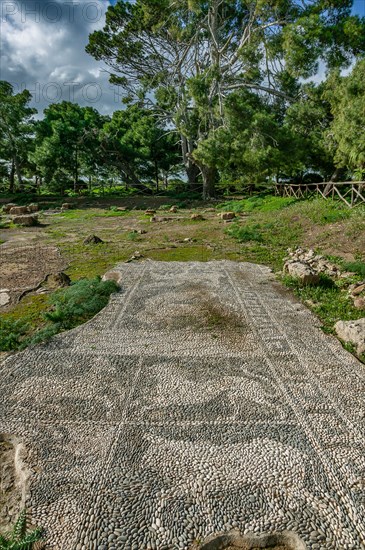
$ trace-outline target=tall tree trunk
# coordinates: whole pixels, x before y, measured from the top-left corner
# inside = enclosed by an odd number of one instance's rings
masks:
[[[157,160],[155,160],[155,174],[156,188],[156,192],[159,192],[159,170]]]
[[[150,193],[150,189],[141,182],[134,172],[133,168],[131,168],[129,164],[125,162],[121,161],[120,166],[125,175],[128,179],[131,185],[137,189],[141,190],[139,191]]]
[[[200,161],[195,159],[192,155],[188,154],[192,162],[196,165],[200,172],[202,176],[203,180],[203,200],[208,200],[216,196],[216,191],[215,186],[217,181],[218,173],[217,169],[214,167],[210,167]]]
[[[19,187],[22,189],[23,185],[23,181],[21,173],[20,166],[17,156],[15,156],[14,159],[15,169],[17,177]]]
[[[193,152],[193,144],[192,140],[188,140],[183,134],[181,138],[182,151],[183,161],[188,179],[189,186],[192,187],[197,184],[197,179],[199,175],[200,171],[199,167],[194,163],[191,157],[191,153]]]
[[[15,177],[15,166],[14,159],[13,159],[11,164],[11,168],[9,178],[9,193],[14,193]]]
[[[345,169],[343,168],[336,168],[336,169],[332,176],[330,181],[326,186],[324,190],[324,195],[327,196],[331,193],[333,187],[333,183],[339,182],[341,179],[345,177]]]
[[[217,170],[214,168],[208,167],[202,164],[200,167],[203,179],[203,200],[208,200],[215,197],[216,193],[215,186],[217,178]]]

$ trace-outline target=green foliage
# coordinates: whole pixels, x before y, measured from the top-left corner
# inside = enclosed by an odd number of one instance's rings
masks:
[[[104,126],[101,136],[105,149],[109,151],[109,162],[122,169],[127,177],[128,183],[137,188],[147,189],[146,185],[141,183],[142,180],[154,180],[156,190],[158,191],[160,178],[171,170],[179,162],[179,154],[176,143],[176,136],[172,131],[167,131],[150,110],[144,109],[137,105],[133,105],[122,111],[115,111],[111,119]]]
[[[26,512],[24,509],[20,514],[11,532],[4,535],[0,535],[0,550],[31,550],[34,544],[42,539],[42,529],[37,528],[27,533],[27,523]]]
[[[24,320],[16,320],[0,317],[0,351],[5,352],[20,348],[28,330],[29,326]]]
[[[334,324],[341,319],[345,321],[357,319],[363,316],[363,312],[355,308],[351,299],[347,293],[342,291],[339,283],[333,281],[322,274],[321,280],[319,285],[307,285],[303,286],[298,279],[288,276],[282,278],[283,283],[287,286],[316,313],[322,322],[324,331],[330,333],[334,333]]]
[[[112,70],[112,81],[124,89],[127,103],[150,104],[152,95],[156,100],[155,111],[167,120],[186,141],[186,151],[183,159],[188,175],[192,159],[201,169],[205,197],[214,194],[214,168],[227,171],[236,170],[251,179],[263,179],[277,175],[279,170],[298,171],[303,169],[303,156],[295,145],[299,142],[289,126],[281,125],[286,103],[298,95],[297,77],[314,75],[320,58],[324,58],[330,67],[347,65],[352,55],[365,50],[365,42],[363,38],[364,21],[351,16],[351,0],[344,3],[319,0],[277,0],[273,1],[211,2],[200,0],[182,0],[178,2],[142,0],[132,2],[121,0],[108,8],[105,27],[91,34],[87,51],[97,59],[106,62]],[[239,117],[232,116],[231,96],[238,98]]]
[[[288,197],[283,197],[268,195],[270,196],[254,196],[247,199],[235,201],[229,201],[218,206],[218,208],[224,211],[232,211],[236,213],[240,213],[257,211],[264,212],[273,212],[278,211],[296,202],[296,199]]]
[[[102,116],[94,109],[90,107],[82,107],[71,102],[63,101],[62,103],[50,105],[44,112],[44,119],[36,124],[36,145],[35,150],[30,156],[37,167],[37,173],[43,177],[46,184],[53,190],[59,192],[64,192],[72,187],[74,192],[79,191],[80,179],[82,175],[86,175],[91,171],[96,172],[102,163],[102,152],[99,137],[100,131],[107,118]]]
[[[57,323],[52,325],[48,325],[38,330],[26,338],[22,343],[19,349],[24,349],[29,346],[34,346],[48,341],[60,331],[60,327]]]
[[[238,242],[243,243],[251,241],[263,242],[263,236],[261,232],[261,224],[250,224],[241,226],[237,224],[235,224],[227,230],[228,234],[238,240]]]
[[[301,214],[308,217],[314,224],[324,225],[338,222],[347,219],[351,216],[351,210],[341,202],[330,199],[326,200],[320,198],[301,202],[300,210]]]
[[[18,316],[11,312],[7,317],[0,318],[0,351],[9,351],[22,350],[29,346],[39,344],[46,341],[61,331],[69,329],[87,321],[107,305],[110,295],[119,289],[114,281],[102,282],[99,276],[93,279],[81,279],[69,287],[57,291],[47,298],[46,296],[36,297],[42,299],[41,303],[31,303],[21,309]],[[35,331],[34,327],[38,327]]]
[[[138,240],[139,236],[137,232],[132,231],[127,233],[127,238],[128,240],[133,242]]]
[[[343,269],[347,270],[346,271],[355,273],[360,276],[360,277],[365,278],[365,262],[360,261],[356,261],[352,262],[343,261],[342,264]]]
[[[70,329],[91,318],[103,308],[107,305],[110,295],[118,290],[117,284],[113,281],[102,282],[100,278],[90,279],[91,280],[83,279],[78,281],[67,288],[56,292],[53,296],[51,300],[53,307],[53,311],[46,313],[45,318],[57,324],[62,329]]]
[[[357,177],[362,181],[365,176],[365,139],[364,124],[365,102],[365,60],[361,59],[354,67],[350,75],[342,78],[338,72],[331,75],[326,84],[325,96],[330,103],[333,120],[327,133],[327,137],[330,151],[334,154],[334,158],[337,166],[344,167],[356,172]]]
[[[34,123],[33,116],[37,111],[29,106],[31,99],[31,95],[28,90],[15,94],[11,84],[0,80],[0,161],[4,161],[11,164],[8,171],[6,167],[3,172],[9,176],[9,190],[12,194],[15,190],[15,174],[17,177],[17,182],[20,189],[23,187],[23,173],[28,161],[27,156],[33,145],[32,136]]]

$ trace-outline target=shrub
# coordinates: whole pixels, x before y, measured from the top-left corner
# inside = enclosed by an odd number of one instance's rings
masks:
[[[83,279],[75,283],[69,287],[56,292],[52,298],[53,311],[45,314],[46,318],[56,324],[62,329],[70,329],[93,317],[97,313],[107,305],[110,295],[118,290],[118,285],[113,281],[101,281],[100,277],[92,279]]]
[[[343,262],[343,267],[346,271],[353,272],[360,276],[365,278],[365,263],[360,261],[355,261],[353,262]]]
[[[252,241],[261,242],[263,241],[263,237],[261,233],[261,227],[259,224],[239,226],[240,225],[235,224],[226,231],[231,236],[237,239],[240,243]]]
[[[42,529],[37,528],[27,533],[27,519],[25,509],[20,514],[11,532],[4,535],[0,535],[0,550],[31,550],[34,544],[42,539]]]
[[[0,351],[11,351],[15,349],[19,349],[21,346],[26,334],[29,327],[25,321],[21,320],[16,320],[0,318]]]
[[[46,342],[55,335],[59,332],[60,328],[59,324],[55,324],[51,325],[47,325],[47,326],[37,331],[23,341],[22,345],[19,347],[23,350],[25,347],[37,345]]]
[[[307,216],[314,224],[325,225],[331,223],[335,223],[347,219],[351,216],[351,209],[346,206],[342,203],[338,201],[330,199],[314,198],[316,199],[301,202],[301,214]]]

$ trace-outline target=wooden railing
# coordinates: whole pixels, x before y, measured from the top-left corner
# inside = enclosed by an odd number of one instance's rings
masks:
[[[361,204],[365,204],[365,182],[322,182],[324,183],[292,184],[280,183],[276,185],[275,194],[281,196],[287,197],[304,198],[315,194],[326,199],[339,199],[349,207],[352,208]]]

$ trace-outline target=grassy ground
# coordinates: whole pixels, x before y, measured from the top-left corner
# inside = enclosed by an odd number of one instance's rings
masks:
[[[298,201],[276,197],[256,197],[243,200],[209,204],[183,202],[165,197],[127,197],[120,199],[108,199],[95,201],[74,199],[72,210],[54,215],[41,214],[39,227],[27,229],[1,226],[0,239],[15,247],[27,243],[33,246],[54,245],[58,247],[68,266],[66,272],[73,281],[102,275],[117,263],[127,261],[136,251],[145,258],[167,261],[204,261],[225,259],[266,264],[281,272],[288,247],[310,247],[342,263],[344,269],[357,271],[351,279],[315,288],[300,288],[294,281],[284,278],[283,282],[307,303],[321,319],[325,330],[330,331],[337,320],[365,316],[364,312],[354,309],[346,294],[346,284],[365,278],[365,207],[350,210],[338,202],[321,200]],[[44,326],[44,315],[50,308],[48,297],[31,295],[3,314],[3,318],[10,320],[26,320],[34,331]],[[237,213],[237,220],[226,225],[218,214],[230,210]],[[90,233],[99,236],[105,243],[86,246],[83,241]],[[169,220],[152,222],[145,212],[147,208],[157,209],[157,216]],[[190,219],[195,212],[201,214],[204,220],[198,221]],[[169,213],[169,207],[174,204],[179,206],[178,213]],[[57,206],[61,199],[54,204],[45,204],[44,208]],[[127,211],[117,211],[120,206],[126,207]]]

